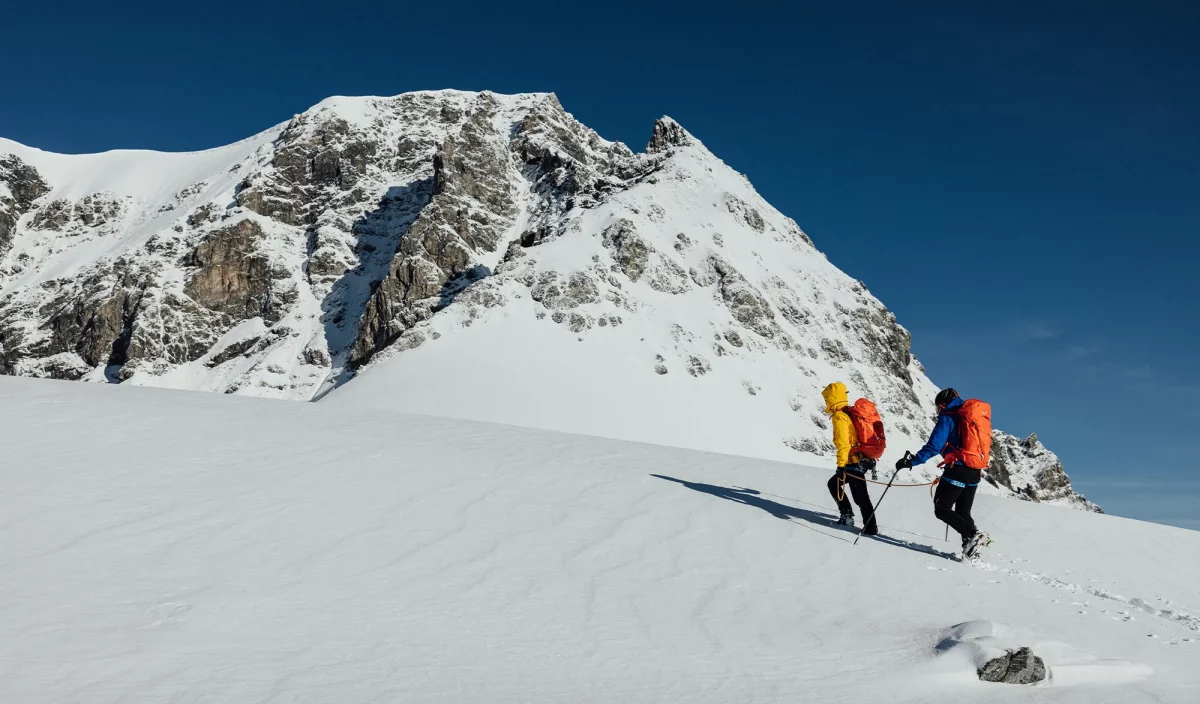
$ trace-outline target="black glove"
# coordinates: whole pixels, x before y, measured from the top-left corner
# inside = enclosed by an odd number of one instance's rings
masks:
[[[911,458],[907,454],[906,456],[898,460],[895,465],[896,470],[898,471],[902,469],[911,469],[913,466]]]

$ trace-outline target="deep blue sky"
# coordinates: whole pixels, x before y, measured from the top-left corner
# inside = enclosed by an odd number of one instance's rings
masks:
[[[1077,487],[1111,512],[1200,528],[1200,471],[1197,467],[1200,319],[1200,48],[1200,12],[1193,3],[1099,2],[981,3],[544,3],[321,3],[293,2],[121,3],[6,3],[0,62],[6,69],[0,100],[0,135],[46,149],[77,153],[115,148],[200,149],[235,141],[283,120],[330,95],[389,95],[415,89],[446,88],[557,92],[566,108],[603,135],[643,148],[655,117],[669,113],[753,182],[768,200],[800,223],[832,261],[867,284],[914,333],[914,348],[936,382],[992,401],[998,425],[1020,435],[1034,431],[1061,456]]]

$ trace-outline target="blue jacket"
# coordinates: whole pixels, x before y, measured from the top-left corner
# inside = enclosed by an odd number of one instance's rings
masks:
[[[940,412],[928,442],[913,456],[912,461],[913,466],[921,465],[936,455],[940,454],[942,450],[949,441],[957,436],[956,419],[949,412],[961,406],[964,401],[960,398],[955,398],[948,405],[944,411]]]

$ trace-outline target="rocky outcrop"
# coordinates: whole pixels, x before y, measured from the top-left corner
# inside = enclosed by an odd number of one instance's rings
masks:
[[[782,332],[775,321],[775,314],[773,309],[756,289],[730,264],[716,255],[711,255],[707,261],[716,278],[717,291],[721,300],[736,320],[747,329],[767,339],[776,339]]]
[[[1023,685],[1031,684],[1045,680],[1047,676],[1047,669],[1043,660],[1027,647],[1023,647],[1013,650],[1009,650],[1003,655],[989,661],[976,671],[980,681]]]
[[[541,229],[550,226],[554,235],[561,234],[561,223],[554,220],[573,207],[591,208],[604,200],[606,196],[624,188],[629,181],[642,177],[654,169],[652,160],[639,159],[623,144],[603,141],[597,133],[578,122],[565,111],[555,96],[549,95],[523,118],[512,140],[511,151],[521,164],[522,175],[538,198],[531,208],[532,219]]]
[[[352,132],[349,123],[342,118],[302,115],[292,120],[278,138],[271,164],[274,170],[257,178],[253,174],[244,179],[237,195],[238,205],[259,214],[295,226],[313,224],[322,208],[334,197],[359,201],[365,199],[366,193],[354,187],[367,171],[369,161],[374,155],[379,145]]]
[[[50,357],[66,351],[74,351],[89,368],[113,363],[120,359],[124,352],[118,343],[126,326],[126,321],[136,309],[137,300],[122,292],[110,297],[87,301],[73,301],[57,310],[47,311],[51,316],[46,328],[50,334],[43,344],[32,352],[41,356]]]
[[[451,280],[467,271],[476,253],[493,252],[499,247],[501,234],[511,225],[517,211],[507,137],[495,127],[495,101],[485,100],[454,135],[448,138],[433,158],[433,196],[400,241],[387,275],[379,282],[363,313],[351,358],[354,363],[364,362],[418,321],[427,317],[438,304],[428,300],[439,295]]]
[[[141,300],[129,332],[130,339],[122,366],[117,373],[120,379],[124,380],[139,372],[151,374],[163,373],[174,366],[200,360],[237,321],[227,314],[219,314],[198,305],[187,296],[156,288],[149,288]]]
[[[35,168],[14,155],[0,155],[0,183],[4,184],[8,193],[3,199],[10,201],[22,210],[28,210],[36,199],[50,192],[51,188]]]
[[[5,310],[5,316],[0,318],[1,338],[4,350],[0,371],[11,374],[23,371],[29,375],[56,378],[79,378],[88,370],[122,364],[126,361],[132,324],[150,281],[123,262],[110,268],[67,286],[52,285],[57,293],[34,311],[18,308]],[[33,331],[21,322],[30,317],[43,320]]]
[[[578,271],[570,273],[563,281],[556,271],[544,272],[529,293],[531,298],[550,310],[567,310],[600,300],[599,290],[594,280],[587,273]]]
[[[565,113],[554,95],[539,99],[510,131],[497,126],[500,105],[486,93],[465,113],[460,127],[446,138],[432,160],[433,196],[401,238],[386,275],[376,285],[362,315],[350,360],[359,366],[444,305],[449,293],[480,257],[496,252],[509,243],[500,241],[524,206],[527,228],[513,244],[531,248],[563,234],[562,214],[574,207],[592,207],[631,178],[646,171],[624,145],[608,143]],[[518,258],[517,250],[511,250],[505,260]]]
[[[609,250],[618,270],[634,282],[640,279],[648,266],[651,248],[637,233],[635,223],[623,218],[604,230],[601,241]]]
[[[996,429],[993,433],[993,442],[990,465],[983,477],[994,486],[1006,488],[1022,499],[1038,502],[1059,503],[1095,512],[1103,512],[1099,507],[1074,490],[1059,458],[1041,444],[1035,433],[1022,440]]]
[[[15,156],[0,154],[0,257],[4,256],[11,247],[13,237],[16,231],[17,221],[30,210],[35,200],[50,192],[50,187],[41,177],[38,171]]]
[[[622,218],[602,231],[601,240],[613,260],[612,271],[622,274],[632,282],[644,281],[652,290],[672,294],[680,294],[690,288],[688,272],[668,255],[656,249],[638,234],[635,224],[629,220]]]
[[[229,227],[213,232],[187,255],[183,264],[197,269],[185,285],[184,292],[197,303],[211,310],[227,314],[237,319],[246,319],[260,316],[269,323],[276,322],[280,316],[278,304],[272,297],[273,278],[268,258],[257,250],[264,237],[262,229],[256,222],[248,219]]]
[[[848,314],[853,332],[861,342],[868,355],[868,361],[892,375],[905,381],[911,386],[911,368],[913,360],[911,352],[911,334],[899,325],[895,316],[878,302],[872,299],[863,298],[861,306]]]
[[[117,220],[122,212],[122,201],[110,195],[100,194],[91,194],[75,202],[64,199],[56,199],[46,204],[36,212],[29,225],[31,230],[55,230],[73,234],[77,234],[91,228],[106,225]]]
[[[679,124],[669,117],[664,116],[655,122],[652,136],[646,148],[648,152],[655,153],[666,151],[673,147],[684,147],[692,144],[692,140],[689,134]]]

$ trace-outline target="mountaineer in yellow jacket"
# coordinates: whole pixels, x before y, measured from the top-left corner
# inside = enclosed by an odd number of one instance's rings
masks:
[[[854,526],[854,514],[850,501],[845,497],[848,491],[861,511],[865,521],[863,533],[867,535],[877,535],[878,529],[873,506],[867,488],[865,473],[875,469],[876,460],[852,451],[859,441],[854,424],[844,409],[849,405],[847,387],[842,382],[833,382],[821,392],[826,404],[825,413],[831,417],[833,440],[837,454],[837,470],[828,482],[827,486],[840,511],[839,524]]]

